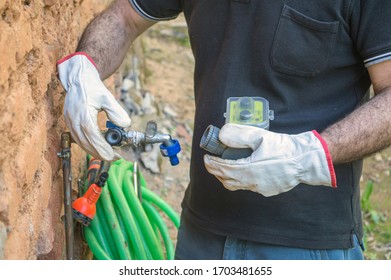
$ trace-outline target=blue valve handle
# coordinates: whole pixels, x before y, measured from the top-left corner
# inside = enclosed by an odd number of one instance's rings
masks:
[[[165,157],[169,157],[171,165],[174,166],[178,165],[179,164],[179,160],[177,156],[177,155],[181,150],[181,148],[178,140],[173,139],[172,141],[171,139],[171,145],[167,145],[161,144],[160,146],[161,154]]]
[[[110,121],[107,120],[106,123],[106,128],[109,128],[107,129],[112,128],[116,128],[124,130],[122,128],[114,124]]]

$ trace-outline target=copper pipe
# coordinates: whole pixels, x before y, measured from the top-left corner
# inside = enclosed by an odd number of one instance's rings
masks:
[[[72,206],[72,185],[71,162],[71,137],[69,132],[65,132],[61,134],[61,145],[62,151],[56,154],[62,159],[63,180],[64,198],[65,227],[66,251],[67,260],[73,260],[74,256],[74,231],[73,227]]]

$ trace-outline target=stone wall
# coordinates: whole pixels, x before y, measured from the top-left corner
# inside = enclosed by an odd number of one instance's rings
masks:
[[[56,154],[60,149],[60,134],[66,129],[62,114],[64,92],[56,76],[55,64],[58,59],[74,51],[83,30],[92,18],[109,4],[110,0],[65,0],[0,0],[0,211],[0,259],[64,259],[64,230],[61,218],[63,214],[62,180],[61,163]],[[72,145],[72,163],[83,162],[84,153],[76,146]],[[73,163],[73,175],[76,179],[82,168]]]

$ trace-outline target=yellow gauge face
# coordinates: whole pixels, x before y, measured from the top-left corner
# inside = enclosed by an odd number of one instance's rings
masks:
[[[264,115],[265,111],[265,103],[261,100],[256,100],[255,98],[247,97],[240,97],[242,98],[232,99],[229,102],[229,106],[228,111],[229,113],[228,118],[228,122],[232,123],[241,124],[253,125],[257,126],[261,124],[266,120]]]

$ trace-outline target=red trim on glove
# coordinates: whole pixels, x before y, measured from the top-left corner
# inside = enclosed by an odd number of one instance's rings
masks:
[[[95,67],[96,69],[97,67],[93,59],[87,54],[83,52],[76,52],[71,54],[70,54],[66,56],[58,61],[57,62],[56,64],[58,65],[68,60],[77,55],[82,55],[86,56],[86,57]]]
[[[321,143],[323,148],[325,152],[327,162],[331,178],[331,183],[332,187],[336,188],[337,187],[336,182],[336,176],[333,164],[331,155],[329,151],[328,146],[326,142],[316,130],[313,130],[314,135],[318,138]]]

